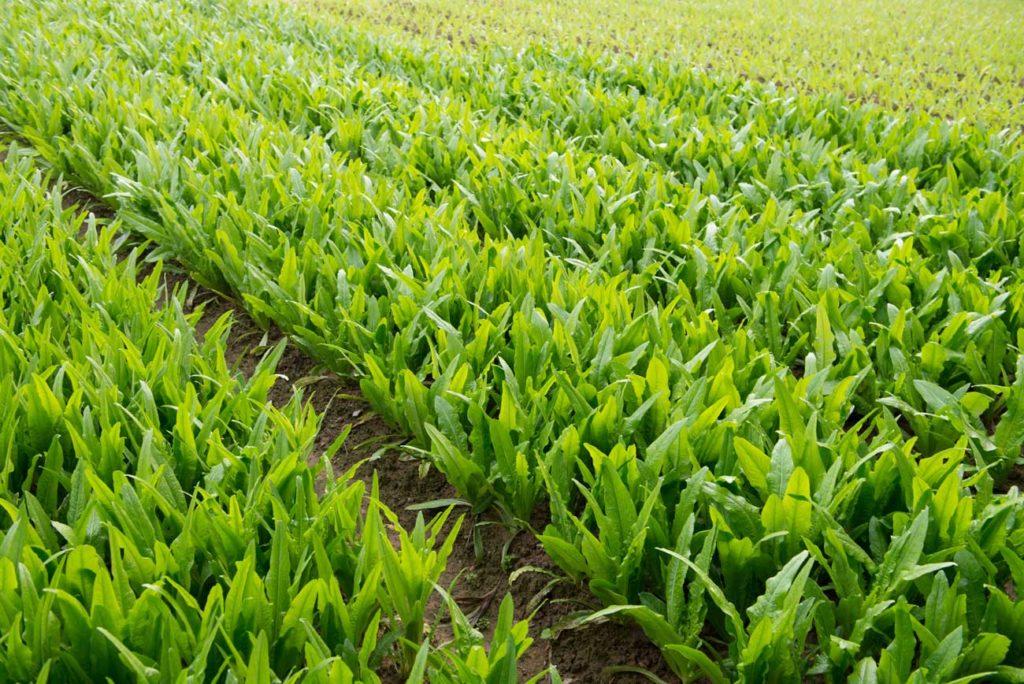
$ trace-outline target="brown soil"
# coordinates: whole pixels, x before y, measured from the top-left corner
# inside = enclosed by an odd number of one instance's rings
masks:
[[[522,682],[553,664],[565,683],[648,682],[646,678],[633,673],[607,673],[608,668],[623,666],[645,669],[667,682],[677,682],[662,659],[659,651],[633,623],[608,622],[557,632],[549,639],[542,635],[575,611],[599,609],[588,591],[564,578],[529,531],[514,534],[491,515],[475,516],[467,513],[440,583],[449,589],[463,611],[486,637],[493,626],[502,598],[507,593],[513,594],[517,619],[527,618],[531,610],[530,634],[534,642],[520,660],[519,673]],[[369,407],[355,383],[325,371],[290,339],[277,369],[280,377],[269,395],[273,404],[281,406],[300,390],[323,419],[310,460],[313,464],[347,427],[351,433],[334,458],[335,473],[342,473],[360,460],[369,460],[356,475],[368,483],[376,471],[380,498],[397,515],[403,528],[414,525],[418,513],[409,506],[458,496],[443,475],[423,462],[401,453],[399,447],[407,441]],[[166,264],[161,275],[165,301],[179,286],[187,286],[186,310],[203,309],[195,330],[203,336],[226,311],[232,314],[233,323],[226,350],[227,361],[246,376],[252,373],[261,356],[285,336],[277,329],[263,330],[237,303],[198,284],[174,266]],[[63,197],[64,208],[76,207],[104,218],[113,217],[111,210],[85,191],[69,186]],[[447,617],[434,605],[438,637],[444,637]],[[394,672],[380,672],[385,682],[402,681]],[[140,279],[152,274],[152,265],[140,267]],[[537,519],[533,527],[543,529],[543,519]],[[0,163],[7,154],[0,146]]]
[[[99,218],[109,219],[114,217],[114,212],[106,205],[99,203],[94,197],[78,187],[67,186],[62,195],[62,208],[67,209],[76,208],[84,211],[88,211]]]
[[[999,494],[1006,494],[1011,488],[1016,487],[1024,489],[1024,463],[1019,462],[1013,464],[1009,469],[1004,478],[997,481],[993,491]]]

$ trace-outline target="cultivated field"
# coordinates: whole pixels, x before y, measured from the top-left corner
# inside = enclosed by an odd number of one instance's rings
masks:
[[[1017,682],[1024,677],[1024,270],[1023,7],[1015,2],[864,4],[779,0],[752,7],[728,0],[715,13],[696,3],[583,4],[233,0],[7,0],[0,30],[0,121],[5,127],[0,192],[0,681],[315,682]]]
[[[638,55],[660,55],[699,69],[749,78],[811,93],[842,93],[855,102],[871,102],[896,110],[927,111],[944,118],[1020,128],[1024,119],[1024,5],[1015,0],[983,0],[969,3],[956,0],[862,0],[854,3],[837,0],[717,0],[711,3],[698,0],[564,0],[557,2],[512,0],[292,0],[376,33],[393,33],[421,39],[424,45],[448,44],[457,49],[472,51],[491,44],[520,49],[540,41],[556,49],[573,46]]]

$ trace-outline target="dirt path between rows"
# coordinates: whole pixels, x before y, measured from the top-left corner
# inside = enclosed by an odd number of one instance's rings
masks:
[[[532,614],[529,631],[535,642],[519,661],[520,682],[554,665],[565,683],[647,682],[651,679],[622,669],[646,670],[667,683],[679,681],[667,668],[659,652],[638,627],[631,623],[605,622],[571,630],[557,630],[558,625],[574,612],[600,608],[585,587],[574,585],[563,576],[530,532],[514,534],[491,515],[475,516],[467,512],[441,582],[484,635],[489,635],[503,595],[511,593],[515,602],[517,620]],[[418,512],[409,506],[458,496],[440,472],[400,451],[407,439],[371,410],[355,382],[326,371],[300,349],[294,341],[289,340],[277,370],[279,377],[270,394],[271,402],[281,407],[297,392],[323,417],[310,462],[315,465],[344,429],[351,432],[332,462],[337,473],[343,472],[358,462],[369,459],[356,476],[369,483],[376,471],[381,502],[396,513],[403,527],[412,528]],[[195,328],[202,337],[223,314],[230,312],[233,320],[225,354],[230,365],[249,377],[262,355],[285,337],[279,329],[263,330],[238,303],[198,284],[175,265],[165,264],[161,277],[165,298],[182,286],[187,288],[186,312],[203,310]],[[86,190],[65,184],[63,207],[90,212],[101,218],[113,218],[114,212]],[[0,164],[5,158],[9,133],[0,130]],[[398,672],[380,672],[386,683],[403,681]],[[140,279],[152,273],[151,265],[140,270]],[[537,519],[534,526],[541,530],[543,518]]]

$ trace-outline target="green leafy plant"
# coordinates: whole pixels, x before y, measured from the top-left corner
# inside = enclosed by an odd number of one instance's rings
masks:
[[[679,676],[732,680],[1013,678],[1024,661],[1016,646],[1022,526],[1019,484],[1022,287],[1019,276],[1024,162],[1017,133],[851,104],[843,94],[794,94],[726,75],[711,76],[667,59],[535,46],[516,52],[490,47],[467,53],[373,37],[274,3],[13,1],[0,37],[0,116],[50,163],[110,203],[124,226],[216,288],[234,295],[260,322],[277,324],[327,367],[359,378],[364,394],[479,511],[495,506],[509,523],[534,531],[553,561],[604,604],[596,618],[638,620]],[[67,324],[38,293],[69,291],[70,310],[91,310],[114,260],[91,255],[74,262],[89,287],[66,288],[61,248],[51,248],[57,266],[26,270],[19,252],[6,270],[36,277],[15,296],[1,381],[18,408],[0,423],[15,449],[0,472],[18,517],[71,516],[33,527],[50,554],[67,538],[105,548],[112,535],[150,560],[174,556],[180,534],[196,535],[217,552],[187,566],[196,585],[263,606],[260,591],[285,596],[280,575],[263,573],[268,553],[330,596],[323,648],[357,677],[386,665],[419,677],[440,666],[423,612],[448,543],[426,522],[385,545],[390,516],[372,505],[363,527],[358,484],[331,505],[332,522],[303,544],[322,507],[304,459],[316,422],[296,404],[285,412],[263,409],[273,358],[235,400],[219,359],[192,371],[191,335],[144,337],[147,343],[100,375],[80,338],[120,349],[114,329],[141,313],[110,304],[72,346],[83,369],[74,374],[55,339]],[[216,672],[292,662],[307,644],[280,655],[285,616],[232,611],[235,631],[208,649]],[[162,376],[155,368],[165,352],[182,361]],[[136,647],[103,624],[133,654]]]

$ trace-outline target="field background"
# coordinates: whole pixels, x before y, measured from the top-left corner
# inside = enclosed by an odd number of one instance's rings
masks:
[[[893,109],[919,109],[947,119],[961,119],[999,127],[1024,125],[1024,4],[1013,0],[980,0],[976,2],[925,0],[844,2],[840,0],[768,0],[756,2],[683,0],[620,2],[613,0],[542,2],[526,0],[297,0],[299,4],[339,15],[370,32],[420,38],[427,44],[447,43],[466,50],[488,43],[520,48],[536,42],[646,55],[661,55],[697,68],[820,93],[844,93],[853,101],[878,103]]]

